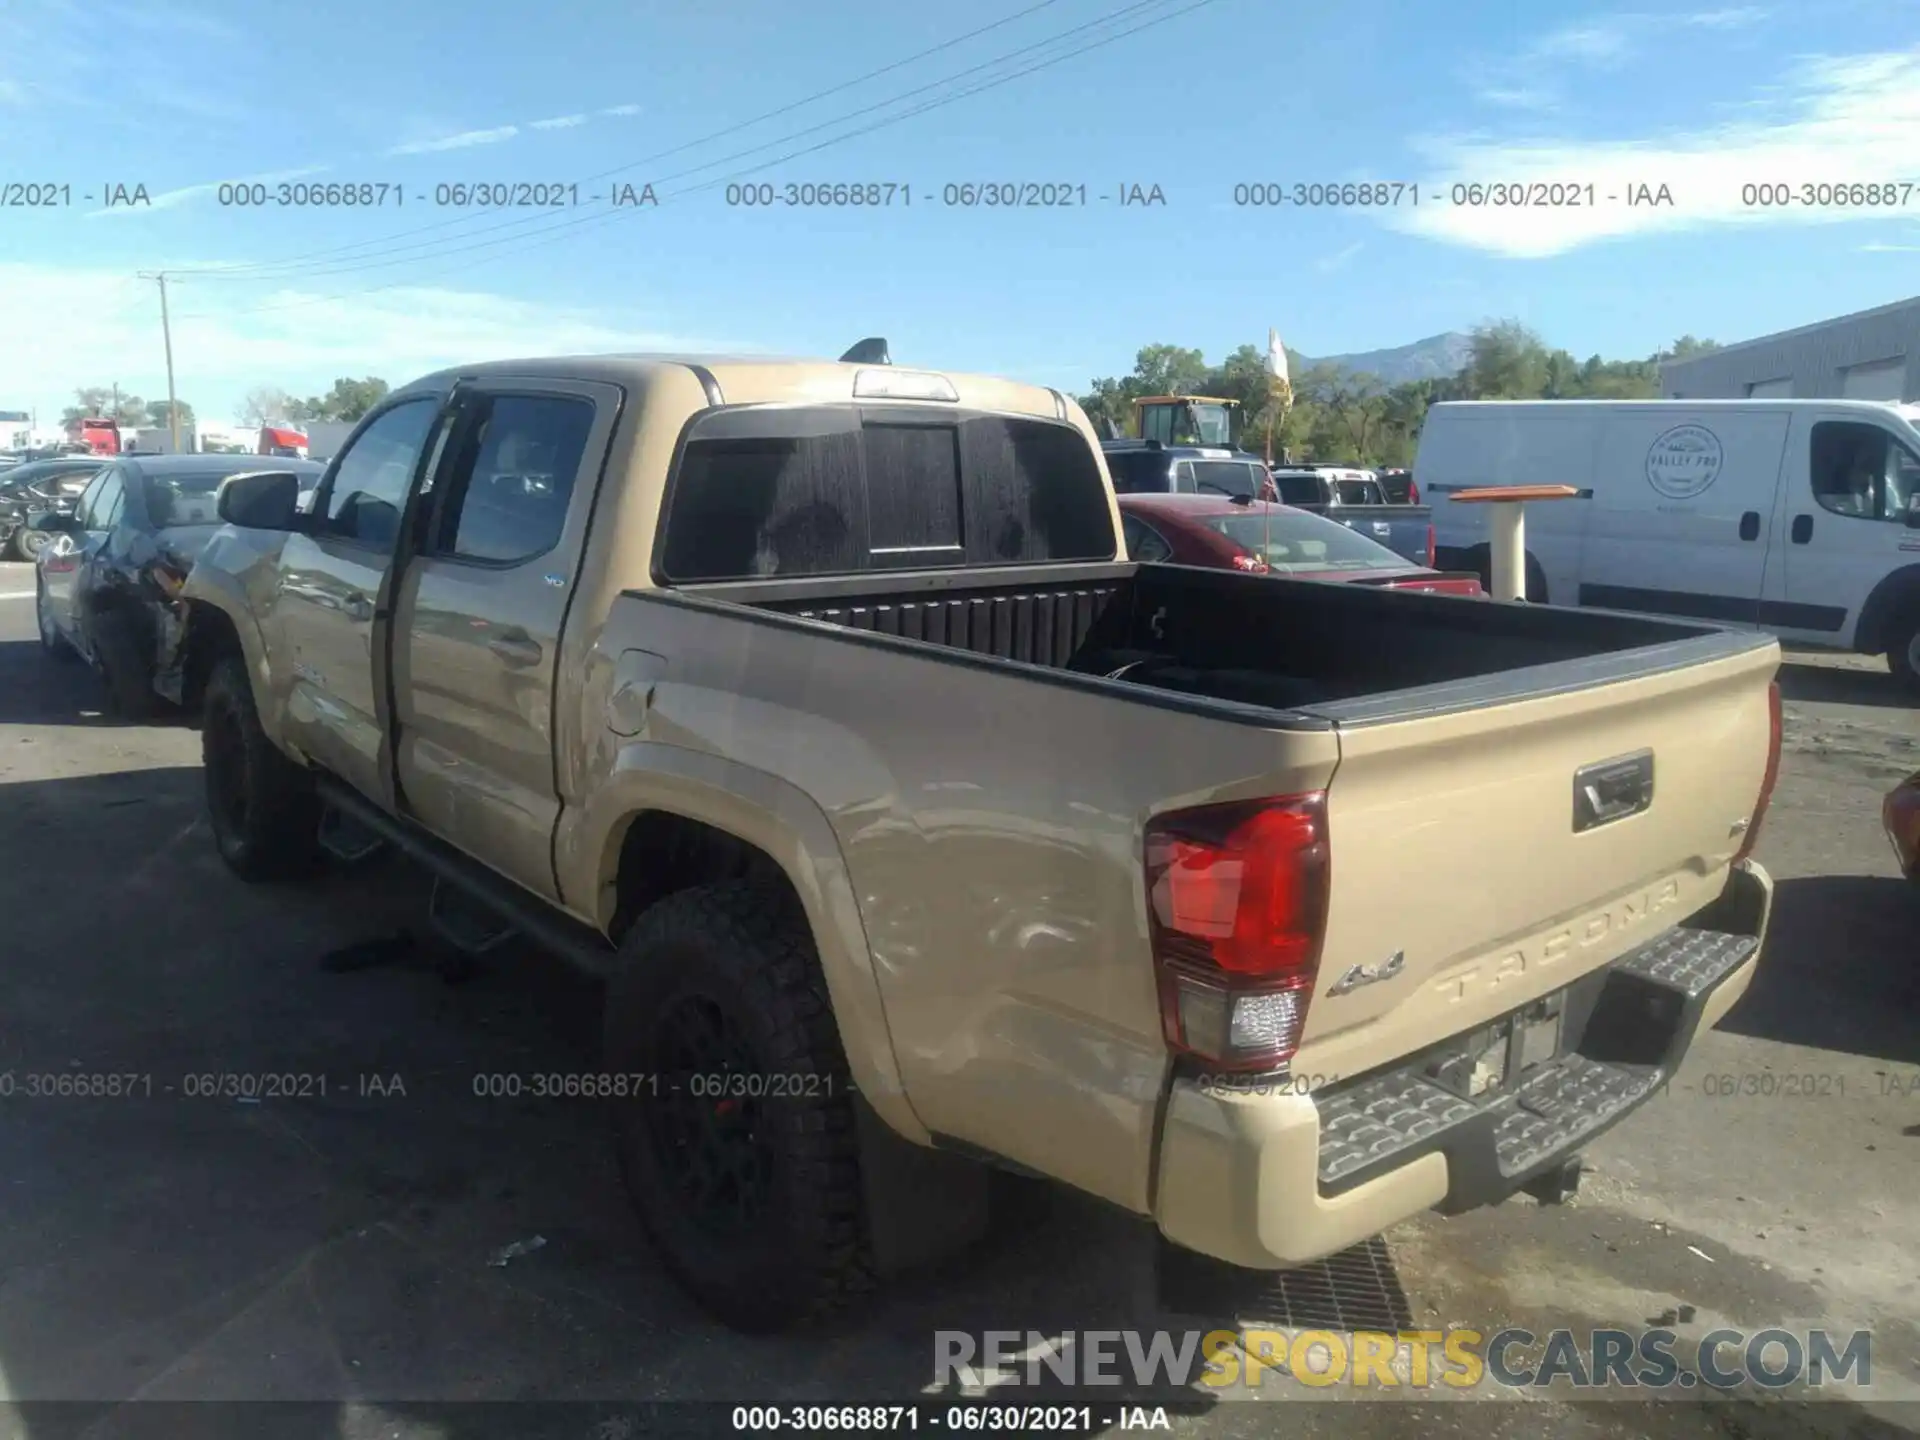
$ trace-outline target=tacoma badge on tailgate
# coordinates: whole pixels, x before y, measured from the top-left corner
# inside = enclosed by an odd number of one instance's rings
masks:
[[[1399,974],[1404,966],[1404,951],[1398,951],[1378,966],[1356,965],[1347,970],[1328,990],[1328,996],[1345,995],[1363,986],[1390,979]]]

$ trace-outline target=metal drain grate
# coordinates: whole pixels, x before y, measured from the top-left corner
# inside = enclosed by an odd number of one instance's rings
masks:
[[[1245,1270],[1161,1242],[1158,1257],[1159,1304],[1171,1314],[1289,1329],[1380,1330],[1392,1332],[1412,1328],[1411,1308],[1384,1238],[1378,1237],[1312,1264],[1280,1272]]]

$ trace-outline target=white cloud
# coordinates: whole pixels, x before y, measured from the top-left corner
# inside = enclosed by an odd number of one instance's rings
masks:
[[[1344,268],[1364,247],[1365,241],[1357,241],[1331,255],[1324,257],[1316,263],[1316,269],[1323,273],[1332,273]]]
[[[171,291],[177,392],[209,421],[224,421],[246,391],[263,384],[316,393],[340,374],[380,374],[396,385],[444,366],[496,358],[630,351],[743,351],[738,343],[675,334],[609,316],[604,306],[571,308],[435,286],[397,288],[320,303],[299,303],[328,292],[287,290],[237,303],[230,316],[208,313],[227,290],[188,284]],[[8,325],[37,337],[34,347],[0,347],[0,408],[31,408],[56,416],[79,386],[113,381],[143,397],[165,396],[166,374],[153,286],[132,284],[125,271],[0,263],[0,294],[8,295]],[[272,304],[287,308],[246,315],[245,308]]]
[[[431,140],[412,142],[391,148],[386,153],[391,156],[437,153],[499,143],[513,138],[519,134],[519,127],[511,124],[494,128],[468,131]]]
[[[1488,85],[1478,91],[1477,98],[1488,104],[1506,108],[1527,109],[1550,109],[1557,101],[1552,91],[1543,87]]]
[[[1815,224],[1890,218],[1902,207],[1920,210],[1920,53],[1909,50],[1804,61],[1780,95],[1747,111],[1755,117],[1698,131],[1657,131],[1616,137],[1509,140],[1474,138],[1413,142],[1429,164],[1419,206],[1398,210],[1387,223],[1408,232],[1505,256],[1535,258],[1560,254],[1606,239],[1717,226]],[[1594,204],[1577,206],[1453,205],[1448,201],[1455,183],[1553,185],[1592,187]],[[1749,186],[1783,185],[1798,199],[1799,187],[1879,182],[1906,186],[1897,205],[1763,205]],[[1637,188],[1665,185],[1673,198],[1672,206],[1630,206],[1626,196]]]
[[[537,130],[548,130],[573,128],[587,123],[589,116],[577,113],[530,122],[528,129]]]
[[[598,112],[601,116],[630,116],[640,114],[642,107],[633,102],[603,109]]]
[[[1864,253],[1920,253],[1920,243],[1907,244],[1884,242],[1871,242],[1858,248]]]
[[[1648,42],[1684,30],[1738,31],[1765,21],[1770,12],[1758,7],[1726,7],[1720,9],[1662,14],[1631,12],[1597,17],[1553,30],[1521,48],[1518,54],[1495,61],[1483,61],[1471,68],[1468,78],[1480,102],[1503,108],[1550,109],[1559,103],[1554,73],[1616,69],[1645,49]]]
[[[221,19],[187,7],[158,3],[154,0],[142,0],[137,4],[103,6],[99,17],[122,29],[134,29],[164,35],[174,40],[197,39],[237,44],[245,38],[244,33]]]

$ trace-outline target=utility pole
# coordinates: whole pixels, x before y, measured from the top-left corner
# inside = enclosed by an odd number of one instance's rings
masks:
[[[169,427],[173,453],[180,454],[179,422],[171,344],[167,291],[167,275],[163,272],[141,272],[138,278],[151,278],[158,282],[162,316],[167,375]]]

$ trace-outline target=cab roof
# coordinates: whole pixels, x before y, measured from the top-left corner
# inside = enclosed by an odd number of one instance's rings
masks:
[[[986,375],[927,367],[852,363],[818,358],[732,353],[634,352],[499,360],[441,370],[411,382],[393,393],[444,390],[459,380],[510,377],[607,383],[637,389],[694,378],[708,391],[708,403],[724,405],[756,403],[849,403],[855,400],[854,379],[865,371],[906,376],[939,376],[952,384],[961,407],[1027,414],[1050,419],[1072,419],[1076,406],[1058,390]]]

